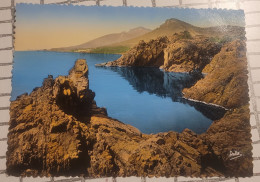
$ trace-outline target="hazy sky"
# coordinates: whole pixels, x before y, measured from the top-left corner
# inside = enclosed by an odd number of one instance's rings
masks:
[[[226,25],[228,24],[233,25],[244,26],[244,11],[207,9],[205,10],[185,9],[177,8],[145,8],[123,7],[99,7],[95,6],[89,7],[84,6],[50,5],[36,5],[18,4],[16,7],[16,29],[15,50],[36,50],[77,45],[107,34],[113,33],[117,33],[141,26],[148,28],[153,29],[161,25],[166,19],[175,18],[197,26],[206,27],[211,26]]]

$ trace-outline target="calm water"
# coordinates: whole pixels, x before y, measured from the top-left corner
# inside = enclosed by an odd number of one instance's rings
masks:
[[[134,126],[144,133],[155,133],[169,131],[169,130],[180,132],[187,127],[197,133],[205,132],[212,122],[208,106],[201,106],[181,99],[181,90],[186,87],[192,84],[192,79],[188,74],[180,73],[166,73],[158,69],[150,68],[111,68],[95,67],[95,64],[115,60],[121,55],[99,54],[67,53],[33,51],[31,52],[15,52],[13,74],[13,80],[12,85],[13,87],[11,100],[15,100],[17,96],[26,92],[30,93],[35,87],[41,86],[43,79],[50,75],[56,77],[59,75],[67,75],[69,70],[72,68],[76,59],[81,58],[86,59],[89,67],[89,75],[90,87],[96,94],[95,99],[99,107],[106,107],[110,117],[115,118],[123,122]]]

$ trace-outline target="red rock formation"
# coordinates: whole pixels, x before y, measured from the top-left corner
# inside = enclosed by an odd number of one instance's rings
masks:
[[[219,120],[213,122],[213,123],[210,127],[205,134],[206,143],[211,147],[213,152],[218,158],[222,160],[224,165],[226,174],[229,176],[248,176],[252,175],[253,168],[252,159],[252,154],[251,152],[252,148],[251,133],[250,135],[251,127],[249,121],[249,111],[248,104],[244,106],[227,112],[224,117]]]
[[[197,36],[197,37],[189,39],[176,39],[169,44],[168,45],[166,49],[164,49],[164,64],[160,67],[162,68],[166,71],[181,72],[189,72],[195,70],[199,70],[201,71],[210,61],[214,55],[218,53],[220,49],[220,44],[213,42],[208,38],[206,38],[202,36]]]
[[[221,50],[212,60],[202,71],[206,74],[205,78],[199,81],[193,86],[189,88],[183,90],[184,96],[185,97],[210,103],[220,105],[227,108],[237,108],[246,104],[248,104],[249,100],[248,94],[247,75],[247,66],[246,55],[245,42],[237,40],[224,45]]]
[[[207,75],[190,88],[183,89],[184,97],[219,105],[224,107],[230,109],[220,120],[214,122],[207,131],[205,135],[207,143],[211,146],[214,153],[222,159],[227,171],[231,175],[241,175],[252,174],[251,134],[250,133],[251,128],[249,120],[249,101],[247,79],[247,66],[245,42],[237,40],[224,45],[221,50],[203,70]],[[232,157],[233,154],[237,154],[239,157]]]
[[[96,177],[103,176],[196,176],[250,176],[252,169],[251,156],[247,153],[250,147],[248,136],[248,127],[247,114],[244,115],[245,119],[239,120],[241,110],[226,114],[224,119],[214,122],[206,134],[198,135],[187,129],[181,133],[169,132],[147,135],[141,133],[138,129],[114,119],[108,117],[105,110],[96,106],[94,99],[94,93],[89,89],[87,76],[88,68],[84,60],[78,60],[68,76],[61,76],[55,79],[50,76],[44,80],[42,87],[35,89],[30,95],[24,94],[11,103],[10,115],[11,117],[8,138],[7,167],[7,174],[18,176],[57,176],[61,175],[70,176],[80,175]],[[244,155],[230,162],[228,154],[232,150],[237,150]],[[242,134],[236,142],[234,136],[239,130]],[[231,117],[232,122],[226,122]],[[221,136],[225,137],[224,143]]]
[[[137,66],[158,67],[162,65],[163,65],[164,59],[164,50],[169,42],[168,38],[166,36],[162,37],[159,37],[159,38],[155,40],[151,40],[148,42],[140,41],[138,45],[131,49],[126,53],[121,56],[118,60],[102,64],[100,65],[103,66]]]
[[[210,61],[214,55],[220,51],[221,45],[212,41],[208,38],[203,36],[197,36],[193,38],[190,36],[189,32],[182,32],[182,33],[174,35],[170,37],[160,37],[154,40],[150,40],[149,42],[140,41],[138,45],[134,47],[124,54],[118,60],[110,62],[97,65],[98,66],[132,66],[155,67],[160,67],[166,71],[183,72],[189,72],[195,69],[202,70]]]
[[[201,79],[193,87],[184,89],[183,92],[185,98],[200,101],[207,103],[214,104],[230,109],[220,120],[214,121],[206,133],[200,135],[205,141],[216,157],[214,160],[210,157],[205,159],[210,160],[214,167],[221,166],[219,162],[223,164],[227,174],[231,176],[241,176],[252,175],[252,168],[251,140],[248,103],[249,103],[247,79],[247,68],[245,44],[244,40],[236,40],[226,43],[220,47],[221,44],[212,43],[210,39],[202,36],[191,39],[181,34],[177,34],[170,38],[164,51],[164,63],[161,67],[168,71],[180,72],[197,69],[207,74],[205,78]],[[112,62],[113,66],[118,65],[123,66],[127,61],[127,56],[123,55],[119,60]],[[132,49],[133,53],[135,53],[135,49]],[[106,66],[110,66],[108,63]]]

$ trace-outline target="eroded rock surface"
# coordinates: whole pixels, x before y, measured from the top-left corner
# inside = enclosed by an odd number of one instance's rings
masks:
[[[251,157],[248,153],[250,146],[249,129],[247,113],[240,121],[240,112],[245,113],[243,109],[247,111],[246,107],[227,113],[220,121],[215,121],[206,134],[198,135],[186,128],[182,133],[170,132],[146,135],[141,133],[138,129],[107,116],[105,109],[97,107],[94,100],[94,93],[88,88],[88,68],[85,60],[78,60],[68,76],[60,76],[54,80],[51,75],[44,80],[42,87],[35,89],[30,95],[24,94],[11,103],[10,115],[11,117],[8,138],[7,167],[7,174],[18,176],[57,176],[61,175],[70,176],[80,175],[96,177],[103,176],[197,176],[250,176],[252,169]],[[238,151],[243,155],[231,161],[229,157],[231,151]],[[239,138],[232,136],[241,130],[241,135]]]
[[[138,45],[131,49],[121,57],[118,60],[106,63],[100,64],[100,66],[137,66],[156,67],[160,67],[164,62],[164,50],[167,46],[169,42],[168,37],[164,36],[154,40],[153,39],[148,42],[142,41],[140,41]]]
[[[185,97],[210,103],[220,105],[229,109],[233,108],[237,108],[246,104],[248,104],[249,100],[248,96],[247,73],[247,66],[246,55],[245,42],[237,40],[224,45],[221,50],[212,60],[202,71],[206,74],[205,78],[197,82],[193,87],[183,90],[184,95]]]
[[[97,65],[98,66],[132,66],[155,67],[160,67],[166,71],[183,72],[189,72],[195,70],[201,70],[209,63],[213,56],[219,52],[222,44],[214,42],[209,38],[203,36],[199,36],[191,37],[189,32],[183,32],[169,37],[160,37],[154,40],[150,40],[149,42],[140,41],[140,43],[124,54],[118,60],[110,62]]]
[[[160,67],[167,71],[182,72],[189,72],[194,70],[205,73],[205,77],[199,80],[190,88],[184,88],[183,93],[185,98],[194,100],[205,103],[217,105],[227,109],[226,113],[221,119],[215,120],[206,133],[201,135],[218,160],[210,160],[216,166],[220,166],[219,161],[228,174],[232,176],[240,175],[244,176],[252,174],[252,166],[251,139],[249,117],[249,110],[248,103],[249,103],[247,78],[247,66],[245,44],[243,38],[231,41],[217,43],[206,37],[202,36],[191,37],[184,32],[168,38],[168,42],[166,47],[163,52],[164,56],[164,60],[159,62],[165,62]],[[128,52],[119,59],[115,61],[103,65],[107,66],[124,66],[127,59],[133,52]],[[131,51],[135,51],[134,47]],[[132,66],[136,66],[134,63]],[[153,66],[158,67],[158,65]]]
[[[249,101],[247,80],[248,80],[247,74],[246,47],[244,41],[236,40],[224,45],[221,50],[202,71],[206,74],[205,78],[198,81],[195,85],[190,88],[183,89],[184,97],[222,106],[230,110],[221,119],[214,122],[207,131],[205,135],[207,141],[212,147],[215,154],[220,155],[224,162],[225,167],[230,174],[235,175],[234,171],[240,171],[240,175],[246,175],[246,173],[252,173],[252,158],[251,149],[252,151],[249,117]]]
[[[214,121],[210,127],[205,134],[206,143],[212,147],[212,151],[222,160],[225,167],[226,173],[230,176],[248,176],[252,175],[253,166],[252,161],[252,152],[251,154],[252,146],[251,135],[250,130],[251,132],[251,127],[249,123],[249,109],[247,104],[243,106],[229,111],[220,120]]]

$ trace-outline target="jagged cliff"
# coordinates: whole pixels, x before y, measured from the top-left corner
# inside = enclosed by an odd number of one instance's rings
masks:
[[[30,95],[24,94],[11,103],[10,115],[11,115],[8,139],[7,166],[7,173],[10,175],[36,175],[74,175],[97,176],[129,176],[136,175],[141,176],[145,175],[158,176],[191,175],[191,176],[210,175],[224,175],[221,172],[207,164],[202,160],[206,157],[210,157],[214,159],[215,156],[202,138],[191,131],[187,130],[180,134],[174,132],[170,132],[153,135],[147,135],[140,133],[138,129],[115,120],[108,117],[105,110],[97,107],[94,100],[94,94],[88,87],[88,78],[87,80],[88,69],[85,60],[78,60],[68,76],[60,76],[54,80],[51,75],[44,80],[42,87],[35,89]]]
[[[115,61],[102,64],[100,65],[103,66],[141,66],[154,67],[158,67],[162,65],[164,61],[164,50],[169,42],[168,38],[165,36],[166,37],[161,37],[157,39],[153,40],[151,40],[147,43],[143,41],[140,41],[138,45],[131,49],[120,58],[119,59]]]
[[[244,40],[239,40],[216,42],[209,38],[202,36],[192,37],[186,32],[169,37],[159,38],[146,43],[142,42],[116,61],[105,63],[97,66],[143,66],[160,67],[167,71],[182,72],[189,72],[196,70],[205,74],[204,78],[200,79],[190,88],[185,88],[183,91],[184,98],[197,101],[220,106],[227,109],[226,114],[221,119],[215,120],[206,133],[201,135],[207,144],[211,148],[213,152],[222,163],[227,173],[232,176],[240,175],[244,176],[252,174],[252,166],[251,139],[249,117],[249,103],[247,79],[247,73],[246,50]],[[162,45],[160,51],[160,60],[157,53],[153,47],[155,41],[157,45]],[[128,59],[136,55],[139,57],[128,62]],[[145,56],[148,53],[150,57]],[[155,62],[152,58],[156,58]]]
[[[195,70],[201,70],[209,63],[213,56],[219,52],[221,48],[221,44],[213,41],[209,37],[199,36],[192,37],[188,32],[183,32],[169,37],[166,36],[151,40],[148,42],[140,41],[139,44],[131,49],[126,53],[121,56],[118,60],[110,62],[97,65],[98,66],[132,66],[155,67],[160,67],[166,71],[183,72],[189,72]]]
[[[227,169],[235,169],[241,172],[241,175],[245,175],[245,172],[249,172],[248,168],[252,170],[251,151],[252,150],[249,117],[249,101],[247,80],[248,80],[247,74],[246,47],[245,42],[240,40],[236,40],[224,45],[219,53],[214,56],[212,60],[202,71],[206,74],[205,78],[198,81],[195,85],[190,88],[187,88],[183,90],[184,97],[196,100],[219,105],[229,109],[229,110],[220,120],[214,121],[208,130],[205,135],[206,140],[212,147],[215,154],[222,153],[222,158]],[[231,160],[223,155],[231,152],[229,151],[238,151],[243,157],[239,157],[238,160]],[[234,174],[235,173],[229,170],[230,174]]]
[[[243,175],[248,175],[244,168],[250,171],[249,156],[243,156],[243,160],[249,161],[245,165],[245,161],[239,162],[240,170],[235,166],[228,169],[233,173],[227,173],[225,159],[228,155],[221,150],[221,145],[216,147],[220,150],[215,150],[206,139],[215,135],[198,135],[187,129],[181,133],[171,132],[147,135],[140,132],[135,128],[108,117],[105,110],[96,106],[94,99],[94,94],[88,87],[88,69],[85,60],[78,60],[68,76],[60,76],[54,80],[51,75],[44,80],[42,87],[35,89],[30,95],[24,94],[11,103],[10,115],[11,117],[8,138],[7,167],[7,174],[18,176],[38,176],[80,175],[89,176],[174,176],[180,175],[193,176],[216,176],[231,175],[240,176],[243,169]],[[211,126],[212,133],[215,133],[215,126]]]
[[[247,67],[245,41],[239,39],[231,41],[223,41],[217,42],[208,37],[202,36],[198,36],[192,37],[189,32],[186,31],[169,37],[164,36],[148,42],[141,41],[139,44],[123,55],[117,60],[96,65],[96,66],[117,67],[115,66],[148,67],[160,68],[168,72],[179,72],[202,73],[206,76],[202,80],[200,74],[196,74],[200,80],[192,87],[183,89],[184,97],[206,102],[229,108],[237,108],[249,103],[248,102]]]
[[[210,103],[220,105],[229,109],[233,108],[237,108],[244,105],[249,103],[248,93],[247,76],[247,68],[246,53],[245,42],[237,40],[226,44],[222,47],[220,52],[214,56],[212,60],[201,72],[206,73],[205,78],[199,81],[193,86],[191,88],[185,89],[183,91],[185,97]]]

